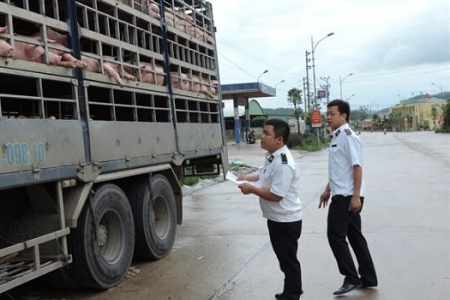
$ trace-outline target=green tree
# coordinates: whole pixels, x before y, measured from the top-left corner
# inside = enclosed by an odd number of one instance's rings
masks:
[[[379,129],[379,125],[380,121],[379,115],[375,114],[372,117],[373,122],[373,126],[376,126],[377,131]]]
[[[252,127],[263,127],[266,120],[266,117],[264,116],[258,116],[252,119]]]
[[[361,126],[361,124],[369,115],[368,109],[365,107],[361,107],[358,109],[352,110],[350,115],[350,119],[352,126],[356,128],[360,128]]]
[[[447,99],[447,101],[445,105],[444,103],[443,110],[444,122],[442,126],[443,127],[442,129],[447,132],[450,132],[450,99]]]
[[[296,120],[297,124],[298,135],[299,133],[300,135],[300,118],[302,115],[303,110],[302,112],[301,106],[303,102],[302,99],[302,91],[296,88],[293,88],[288,91],[288,96],[287,101],[293,105],[294,109],[294,116]]]
[[[387,119],[388,125],[386,125],[392,128],[393,131],[395,129],[400,130],[403,124],[403,118],[401,115],[401,114],[390,113],[389,116],[388,121]]]
[[[436,124],[437,116],[438,118],[438,113],[436,107],[432,107],[431,110],[431,114],[433,122],[433,126],[434,125]]]

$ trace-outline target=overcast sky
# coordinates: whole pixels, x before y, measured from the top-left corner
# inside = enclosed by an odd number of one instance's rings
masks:
[[[306,75],[305,50],[311,51],[311,37],[315,46],[316,84],[317,89],[325,82],[320,79],[330,77],[330,99],[340,98],[340,79],[351,73],[342,83],[343,99],[349,98],[352,108],[370,104],[373,109],[382,109],[396,104],[402,99],[424,93],[435,94],[440,92],[440,85],[444,91],[450,91],[450,0],[444,0],[300,0],[280,0],[276,1],[258,0],[209,0],[213,5],[221,80],[221,84],[255,82],[265,69],[270,71],[260,77],[260,81],[273,87],[277,84],[277,97],[257,99],[264,108],[290,107],[286,100],[288,90],[294,87],[303,88],[303,79]],[[313,88],[312,72],[310,72],[311,92]],[[334,35],[317,42],[333,31]]]

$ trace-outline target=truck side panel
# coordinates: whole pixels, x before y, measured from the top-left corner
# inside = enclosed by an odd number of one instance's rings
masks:
[[[73,165],[77,165],[84,160],[84,150],[80,122],[76,121],[40,120],[20,120],[20,126],[17,126],[17,120],[0,120],[0,126],[1,130],[0,143],[2,146],[0,150],[0,166],[3,173],[23,171],[29,171],[35,168],[49,168]]]
[[[175,141],[173,125],[170,123],[143,123],[121,122],[113,122],[91,121],[89,125],[91,135],[91,146],[92,160],[100,163],[115,160],[122,160],[141,157],[150,157],[165,154],[172,154],[175,147]]]
[[[221,129],[220,124],[178,124],[178,138],[180,142],[180,151],[185,152],[194,151],[198,151],[203,149],[210,150],[215,152],[220,151],[221,140],[222,138],[221,133]]]

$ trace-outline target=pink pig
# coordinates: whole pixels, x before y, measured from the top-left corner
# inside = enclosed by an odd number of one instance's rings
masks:
[[[171,79],[172,87],[175,88],[185,90],[190,90],[190,86],[189,79],[187,75],[183,73],[171,72]]]
[[[160,19],[161,18],[160,13],[159,6],[153,3],[149,0],[134,0],[134,8],[139,10],[147,14],[156,19]],[[130,6],[131,6],[133,0],[118,0],[116,1]]]
[[[120,87],[124,87],[124,83],[122,79],[119,74],[119,65],[111,62],[105,61],[103,63],[103,70],[101,70],[101,65],[98,59],[85,56],[82,56],[82,62],[86,64],[86,70],[97,73],[106,74],[114,80]],[[123,76],[125,79],[135,81],[136,77],[133,76],[124,70]],[[103,57],[110,60],[114,60],[114,57],[105,56]]]
[[[69,68],[86,68],[86,64],[72,56],[69,52],[68,46],[67,35],[59,33],[48,27],[46,28],[47,40],[52,46],[59,46],[59,48],[64,48],[67,50],[62,50],[51,48],[49,48],[49,51],[60,56],[61,56],[61,62],[57,65]],[[38,33],[33,36],[36,40],[41,40],[40,34]]]
[[[139,66],[141,75],[140,81],[143,82],[162,86],[164,83],[165,76],[165,72],[163,67],[157,64],[153,65],[152,63],[144,62],[140,62]],[[131,68],[127,66],[124,66],[124,70],[130,73],[132,72]]]
[[[198,76],[197,75],[193,75],[190,77],[192,81],[191,84],[191,91],[204,94],[209,98],[214,98],[214,95],[216,92],[215,86],[218,84],[218,80],[213,80],[209,83],[207,83],[206,79]]]
[[[15,41],[14,43],[15,53],[15,58],[22,60],[34,62],[43,63],[44,61],[45,50],[42,46],[24,42],[19,41]],[[51,52],[48,52],[48,63],[51,65],[60,65],[61,61],[61,56]]]
[[[14,53],[14,48],[8,43],[4,39],[0,38],[0,56],[5,57],[12,57]],[[0,34],[8,34],[8,28],[7,26],[5,27],[0,27]]]
[[[12,57],[13,56],[17,59],[34,62],[44,63],[45,51],[43,47],[39,45],[24,42],[20,41],[14,41],[14,49],[4,40],[0,39],[0,56]],[[68,53],[61,51],[50,49],[48,56],[48,63],[51,65],[55,65],[65,67],[67,68],[84,67],[84,64],[77,60],[72,56]],[[8,33],[8,26],[4,27],[0,27],[0,33]],[[40,36],[35,36],[31,38],[37,41],[41,40]],[[48,39],[47,41],[51,44],[55,44],[55,40]]]

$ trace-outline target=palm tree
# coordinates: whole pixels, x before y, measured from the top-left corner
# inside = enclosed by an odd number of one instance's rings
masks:
[[[288,96],[287,100],[289,104],[290,102],[294,107],[294,116],[296,120],[297,124],[298,135],[299,133],[300,135],[300,118],[302,114],[302,111],[301,106],[303,101],[302,100],[302,91],[296,88],[293,88],[288,91]]]

